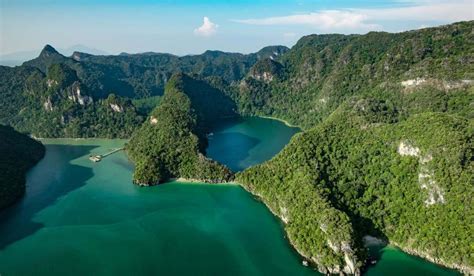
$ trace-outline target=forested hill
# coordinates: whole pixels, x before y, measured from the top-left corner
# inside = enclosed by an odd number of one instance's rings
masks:
[[[19,199],[25,193],[25,175],[28,169],[34,165],[43,157],[45,152],[44,147],[41,143],[34,140],[25,135],[16,132],[13,128],[1,125],[0,126],[0,206],[0,210],[10,205]]]
[[[289,145],[272,160],[238,174],[235,179],[247,189],[258,196],[283,220],[290,239],[300,253],[305,256],[323,272],[359,273],[365,258],[363,243],[365,235],[372,235],[432,261],[473,274],[474,269],[472,225],[474,218],[473,202],[474,188],[474,43],[473,22],[465,22],[445,26],[396,34],[372,33],[365,35],[314,35],[302,38],[291,50],[277,61],[260,61],[239,86],[239,109],[242,114],[258,114],[275,116],[303,126],[308,131],[293,138]]]
[[[474,215],[472,208],[474,191],[474,155],[473,148],[474,126],[472,120],[449,114],[426,112],[414,115],[399,121],[394,110],[386,112],[371,112],[390,109],[379,102],[366,99],[354,99],[342,105],[320,125],[292,139],[289,145],[271,161],[249,169],[237,175],[236,180],[253,193],[259,195],[268,206],[286,222],[285,227],[291,241],[301,254],[305,256],[324,272],[340,272],[353,273],[359,270],[364,261],[363,236],[371,235],[398,245],[403,249],[431,260],[469,273],[473,273],[474,261],[471,247],[474,241],[471,231]]]
[[[66,57],[57,52],[52,46],[46,45],[38,57],[17,67],[0,66],[0,123],[14,126],[18,130],[31,133],[39,137],[130,137],[131,134],[157,104],[167,81],[174,73],[181,72],[187,73],[202,79],[206,78],[227,88],[233,83],[239,82],[259,59],[276,58],[287,52],[288,48],[281,46],[266,47],[256,53],[246,55],[216,51],[207,51],[200,55],[180,57],[168,54],[151,53],[137,54],[124,54],[117,56],[97,56],[81,53],[75,53],[70,57]]]
[[[140,98],[159,95],[163,94],[165,84],[174,73],[181,72],[202,77],[218,76],[228,83],[239,81],[245,76],[250,68],[260,59],[278,57],[289,50],[283,46],[274,46],[266,47],[255,53],[250,54],[230,53],[218,51],[207,51],[200,55],[176,56],[169,54],[154,53],[132,54],[123,54],[116,56],[97,56],[76,52],[70,57],[66,57],[57,52],[52,46],[46,45],[40,54],[38,58],[26,62],[22,65],[37,68],[46,74],[49,67],[53,64],[63,63],[75,71],[80,81],[91,91],[91,95],[95,98],[105,98],[112,91],[119,96],[133,98]]]
[[[173,178],[183,178],[213,183],[230,181],[233,177],[231,171],[222,165],[205,157],[205,149],[207,145],[206,134],[213,121],[232,116],[236,116],[234,103],[220,91],[201,81],[195,80],[184,74],[175,74],[167,84],[163,98],[158,107],[153,110],[150,116],[134,134],[126,147],[127,154],[135,164],[134,183],[145,186],[158,184]]]
[[[44,137],[132,137],[126,149],[136,166],[134,182],[145,185],[156,184],[175,177],[193,178],[210,182],[231,180],[234,176],[227,168],[205,157],[206,133],[211,122],[229,116],[256,115],[274,116],[302,127],[306,132],[294,137],[288,146],[272,160],[238,174],[236,179],[247,189],[257,195],[286,222],[286,230],[296,249],[323,272],[359,273],[366,257],[362,236],[371,235],[399,245],[402,249],[468,273],[474,273],[472,246],[474,160],[473,154],[474,116],[474,20],[443,26],[399,33],[372,32],[364,35],[311,35],[303,37],[289,50],[284,47],[268,47],[249,55],[208,51],[201,55],[180,57],[153,53],[100,56],[76,53],[71,57],[64,57],[48,45],[36,59],[14,68],[0,66],[0,123],[9,124],[21,131]]]
[[[240,109],[242,114],[259,114],[278,117],[305,128],[310,128],[325,119],[343,102],[354,95],[380,98],[397,107],[402,116],[423,111],[446,112],[474,118],[472,103],[473,99],[474,71],[474,20],[438,27],[400,33],[371,32],[365,35],[311,35],[301,38],[291,50],[277,60],[257,63],[258,70],[253,70],[240,84],[238,89]]]

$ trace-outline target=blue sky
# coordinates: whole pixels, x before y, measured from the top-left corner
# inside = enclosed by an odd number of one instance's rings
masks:
[[[388,1],[370,0],[354,1],[320,0],[272,1],[250,0],[165,1],[139,0],[134,1],[118,0],[76,0],[72,1],[46,0],[0,0],[0,55],[21,51],[40,49],[47,43],[59,48],[66,48],[72,45],[81,44],[115,54],[122,52],[134,53],[147,51],[166,52],[180,55],[200,53],[208,49],[247,53],[254,52],[267,45],[283,45],[292,46],[301,36],[314,33],[365,33],[369,31],[387,31],[394,32],[474,19],[474,0],[396,0]]]

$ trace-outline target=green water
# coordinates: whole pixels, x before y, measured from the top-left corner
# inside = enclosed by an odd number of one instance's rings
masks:
[[[448,269],[426,261],[418,257],[407,254],[392,246],[380,247],[382,246],[372,246],[369,251],[372,255],[376,256],[380,259],[375,266],[371,266],[369,270],[365,274],[366,276],[370,276],[385,275],[383,276],[416,275],[462,275],[456,271]]]
[[[29,172],[27,179],[27,193],[19,203],[0,213],[0,272],[1,276],[16,275],[318,275],[314,271],[301,265],[301,259],[291,248],[285,238],[280,222],[259,202],[237,185],[216,185],[181,183],[170,183],[154,187],[140,188],[131,184],[132,167],[123,152],[110,155],[99,163],[93,163],[87,159],[90,153],[104,153],[123,144],[120,140],[66,140],[46,140],[47,150],[45,158]],[[275,121],[252,118],[232,124],[228,122],[216,130],[210,146],[210,151],[216,158],[219,153],[214,143],[229,145],[229,150],[241,150],[246,153],[240,161],[233,152],[220,149],[222,160],[230,160],[228,165],[235,169],[269,158],[285,144],[294,131]],[[408,275],[447,275],[452,272],[398,251],[386,248],[379,263],[368,271],[370,275],[398,275],[402,272]],[[269,150],[265,145],[273,145]]]

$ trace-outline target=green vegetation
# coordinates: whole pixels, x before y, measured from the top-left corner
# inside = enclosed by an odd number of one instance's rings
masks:
[[[233,102],[217,90],[200,81],[194,80],[184,74],[179,74],[172,77],[168,83],[160,104],[151,114],[150,118],[134,134],[126,147],[128,155],[135,164],[134,183],[141,185],[155,185],[166,181],[172,178],[180,178],[193,179],[209,183],[226,182],[232,179],[232,172],[224,166],[205,157],[204,153],[207,143],[205,135],[208,127],[214,120],[218,120],[224,116],[235,116],[233,109]],[[209,108],[210,104],[217,108]]]
[[[11,70],[1,67],[11,78],[1,78],[1,95],[0,100],[2,104],[0,123],[11,125],[23,132],[28,132],[39,137],[93,137],[122,138],[129,137],[139,123],[143,122],[143,117],[136,110],[129,99],[116,96],[111,92],[105,99],[94,100],[86,86],[81,83],[74,70],[62,63],[50,65],[46,75],[35,69],[28,67],[18,67]]]
[[[362,245],[363,235],[372,235],[394,243],[411,252],[468,273],[474,272],[472,227],[474,216],[472,205],[474,171],[473,142],[474,66],[468,61],[474,56],[473,33],[474,22],[464,22],[445,26],[397,34],[371,33],[361,36],[315,35],[304,37],[286,54],[279,59],[283,69],[278,80],[265,81],[250,74],[241,84],[236,99],[242,113],[275,116],[306,128],[308,131],[293,138],[289,145],[273,160],[238,174],[235,179],[258,196],[278,215],[288,221],[286,228],[290,239],[297,249],[324,272],[342,270],[352,261],[343,259],[344,254],[354,254],[355,266],[360,267],[365,254]],[[405,156],[396,151],[403,145],[416,151],[418,156]],[[338,237],[332,237],[333,231],[323,231],[327,226],[337,230]],[[325,216],[328,211],[339,219],[333,220]]]
[[[390,100],[394,105],[401,106],[401,116],[405,113],[422,112],[428,109],[437,112],[462,113],[474,119],[471,104],[474,99],[474,90],[468,88],[474,78],[474,65],[471,61],[474,55],[473,33],[474,21],[469,21],[434,28],[430,28],[396,34],[373,32],[363,35],[312,35],[301,38],[291,50],[278,59],[282,67],[278,80],[267,83],[250,75],[244,79],[237,90],[239,95],[235,97],[242,113],[248,115],[263,115],[281,118],[307,129],[323,121],[343,102],[354,95]],[[421,85],[405,88],[401,85],[402,81],[413,80],[419,78],[425,80]],[[465,81],[472,81],[469,86]]]
[[[138,113],[146,116],[146,115],[150,114],[151,111],[159,105],[161,98],[161,96],[151,96],[153,97],[149,97],[140,99],[136,99],[132,100],[132,103],[135,107]]]
[[[285,149],[271,161],[249,169],[235,176],[243,186],[260,197],[274,212],[287,221],[286,230],[297,250],[324,272],[359,273],[366,255],[362,241],[364,235],[373,235],[397,244],[407,250],[468,273],[474,273],[472,227],[474,220],[472,208],[473,183],[474,57],[474,21],[401,33],[372,32],[365,35],[312,35],[301,38],[291,50],[281,47],[267,47],[256,53],[247,55],[209,51],[200,55],[179,57],[167,54],[147,53],[133,55],[99,56],[76,53],[71,58],[62,56],[49,46],[35,59],[15,68],[0,67],[0,123],[11,125],[21,131],[44,137],[132,137],[126,149],[136,168],[134,180],[137,184],[152,185],[177,177],[213,182],[230,181],[234,176],[227,168],[205,157],[206,134],[214,123],[222,118],[243,115],[260,115],[276,117],[302,127],[307,132],[297,135]]]
[[[194,76],[199,79],[207,79],[220,85],[220,89],[230,90],[229,85],[238,81],[246,75],[251,67],[259,60],[285,53],[288,49],[282,46],[267,47],[256,53],[246,55],[235,53],[227,53],[216,51],[208,51],[200,55],[179,57],[167,54],[147,53],[130,55],[124,54],[117,56],[95,56],[82,53],[74,53],[72,57],[64,57],[51,46],[46,45],[38,58],[25,63],[21,66],[13,68],[0,66],[0,123],[14,126],[18,130],[30,133],[38,137],[87,137],[128,138],[159,102],[165,85],[173,74],[183,72]],[[117,99],[123,99],[123,112],[113,112],[107,100],[110,94],[115,94]],[[79,88],[80,94],[76,94]]]
[[[0,178],[0,210],[1,210],[17,201],[25,192],[25,175],[28,169],[37,163],[44,155],[45,151],[43,145],[25,135],[18,133],[10,127],[0,125],[0,169],[1,173]]]
[[[372,235],[395,242],[401,246],[436,258],[444,264],[472,267],[474,262],[470,247],[474,241],[469,230],[474,218],[473,210],[464,206],[472,206],[474,166],[473,161],[473,124],[466,119],[441,113],[425,113],[413,116],[401,122],[393,122],[394,112],[388,112],[384,117],[368,115],[364,110],[379,109],[378,105],[372,108],[374,101],[352,100],[342,106],[323,123],[307,132],[296,136],[278,156],[266,163],[247,170],[237,176],[236,180],[263,199],[275,212],[289,221],[286,226],[290,239],[301,252],[317,264],[329,267],[346,265],[337,250],[331,249],[330,245],[349,244],[351,249],[362,253],[361,243],[363,235]],[[418,149],[420,156],[404,156],[397,152],[402,142]],[[339,212],[339,220],[326,216],[327,212]],[[333,237],[334,231],[322,231],[326,227],[336,229],[340,236]]]

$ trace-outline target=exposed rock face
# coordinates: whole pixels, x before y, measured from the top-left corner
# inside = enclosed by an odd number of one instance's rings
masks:
[[[413,91],[415,88],[428,85],[439,89],[448,91],[448,90],[464,88],[474,85],[474,80],[465,79],[461,80],[456,80],[450,81],[437,79],[417,78],[413,79],[406,80],[401,82],[401,84],[405,89],[406,93],[407,92]]]
[[[286,225],[289,221],[289,217],[287,208],[283,206],[280,206],[280,210],[282,222],[283,221]]]
[[[117,104],[110,103],[109,105],[112,109],[115,112],[122,113],[124,111],[123,107]]]
[[[47,83],[47,87],[49,88],[53,86],[54,85],[58,85],[58,82],[57,81],[52,79],[48,79],[46,83]]]
[[[434,178],[434,172],[430,169],[428,164],[434,158],[429,154],[421,155],[420,149],[411,145],[408,141],[401,141],[398,147],[398,153],[403,156],[409,156],[418,157],[420,165],[418,177],[418,181],[420,185],[421,189],[426,190],[428,194],[428,197],[425,201],[425,206],[427,206],[439,203],[445,203],[444,192],[442,188],[437,184]]]
[[[420,149],[409,144],[409,142],[405,141],[401,141],[398,147],[398,153],[403,156],[413,156],[418,157],[420,154]]]
[[[421,167],[420,170],[418,177],[421,188],[427,190],[428,193],[428,197],[425,201],[425,205],[429,206],[438,203],[443,204],[441,203],[445,203],[444,194],[444,190],[440,187],[439,187],[434,178],[434,172],[430,170],[425,167]]]
[[[260,74],[254,74],[253,77],[258,80],[261,80],[265,82],[271,82],[274,78],[274,76],[269,72],[264,72]]]
[[[81,94],[81,90],[80,85],[78,82],[75,82],[72,86],[72,91],[69,93],[68,98],[69,99],[73,101],[75,103],[77,103],[83,106],[89,104],[93,103],[93,99],[91,97],[84,95]]]
[[[262,81],[268,83],[276,79],[279,75],[282,69],[282,65],[276,61],[272,59],[269,58],[261,60],[254,65],[250,71],[249,76],[257,80]]]
[[[352,274],[357,274],[357,271],[355,267],[355,262],[352,248],[351,247],[349,242],[343,241],[339,243],[335,243],[331,242],[328,238],[327,243],[328,245],[334,252],[338,253],[342,252],[344,253],[344,257],[345,265],[343,269],[342,267],[342,270],[338,267],[331,268],[330,271],[332,273],[338,273],[345,272],[343,273],[354,275]]]
[[[52,102],[50,97],[49,96],[45,102],[44,102],[43,106],[45,110],[51,112],[49,111],[53,111],[53,107]]]
[[[406,88],[415,87],[413,86],[418,86],[426,82],[426,79],[422,78],[415,78],[417,79],[412,79],[404,81],[401,82],[401,85]]]
[[[77,61],[80,61],[81,60],[81,56],[78,52],[74,52],[72,56],[73,59]]]
[[[150,124],[152,124],[153,125],[158,123],[158,119],[156,117],[152,116],[150,118]]]

